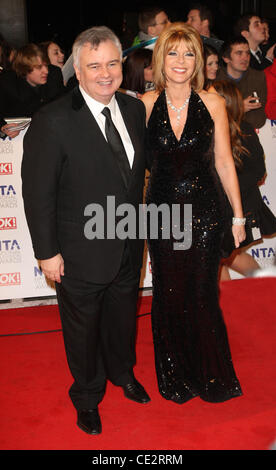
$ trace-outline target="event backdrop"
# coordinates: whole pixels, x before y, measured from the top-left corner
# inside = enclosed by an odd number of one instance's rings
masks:
[[[32,245],[25,217],[21,192],[21,168],[23,139],[25,131],[22,131],[19,136],[12,140],[0,140],[0,300],[21,298],[40,297],[46,297],[55,295],[54,287],[48,284],[38,266],[33,254]],[[276,173],[276,121],[267,120],[265,126],[257,132],[264,149],[267,171],[266,183],[260,187],[265,202],[276,215],[276,193],[275,189]],[[276,238],[271,238],[259,243],[248,250],[256,259],[263,268],[269,267],[275,260]],[[151,288],[151,277],[150,262],[145,248],[144,263],[141,278],[141,288]],[[231,271],[232,279],[242,277]]]

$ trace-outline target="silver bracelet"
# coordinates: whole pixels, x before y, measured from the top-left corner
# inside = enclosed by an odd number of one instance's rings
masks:
[[[246,221],[246,218],[242,218],[234,217],[232,219],[232,224],[235,225],[245,225]]]

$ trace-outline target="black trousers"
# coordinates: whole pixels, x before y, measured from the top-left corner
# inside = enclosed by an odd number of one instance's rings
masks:
[[[133,381],[133,367],[136,361],[135,349],[136,331],[136,317],[140,272],[133,272],[130,262],[128,248],[126,243],[119,271],[113,281],[107,284],[98,284],[70,279],[64,276],[61,283],[56,283],[57,295],[63,331],[64,341],[68,364],[74,380],[69,392],[72,402],[76,409],[94,409],[104,396],[107,378],[115,385],[122,386]]]

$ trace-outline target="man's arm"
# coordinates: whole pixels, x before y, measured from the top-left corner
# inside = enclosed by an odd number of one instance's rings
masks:
[[[22,166],[22,192],[26,217],[32,240],[35,255],[37,259],[42,260],[50,259],[59,254],[60,251],[57,238],[57,216],[56,212],[58,188],[62,165],[62,157],[61,146],[55,116],[48,114],[42,110],[35,115],[24,138],[23,149],[24,147]]]

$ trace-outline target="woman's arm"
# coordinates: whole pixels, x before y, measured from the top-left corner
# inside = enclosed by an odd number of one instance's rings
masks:
[[[215,145],[214,149],[215,153],[215,166],[225,192],[232,207],[234,217],[238,219],[243,219],[243,212],[241,200],[239,184],[231,149],[229,130],[229,124],[224,99],[216,94],[207,93],[208,97],[206,97],[205,92],[202,98],[206,103],[215,125]],[[237,220],[232,229],[236,248],[245,238],[245,231],[243,225],[237,225],[242,220]]]

